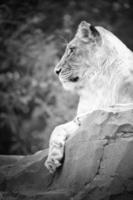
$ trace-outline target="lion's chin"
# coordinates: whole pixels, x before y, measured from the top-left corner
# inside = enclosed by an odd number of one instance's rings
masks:
[[[69,82],[65,81],[63,82],[61,82],[64,89],[71,92],[76,93],[78,94],[84,87],[82,83],[82,82],[83,81],[73,82],[69,81],[71,82],[67,81]]]
[[[82,84],[83,80],[81,78],[77,77],[69,78],[67,81],[65,78],[65,80],[60,77],[59,78],[59,79],[64,89],[75,93],[76,92],[77,93],[80,89],[81,91],[81,89],[83,85],[83,82]]]
[[[65,81],[63,82],[61,82],[64,89],[70,91],[75,91],[76,85],[76,83],[71,82],[67,81],[69,82]]]

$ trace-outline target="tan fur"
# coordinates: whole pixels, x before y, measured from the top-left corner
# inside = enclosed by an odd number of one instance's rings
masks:
[[[72,41],[70,41],[62,58],[54,70],[59,72],[59,78],[64,88],[78,93],[80,97],[77,113],[78,118],[94,111],[100,109],[108,110],[116,106],[123,106],[128,105],[132,106],[133,100],[133,55],[131,51],[115,36],[112,33],[101,27],[91,27],[91,25],[84,21],[80,24],[75,36]],[[47,160],[45,164],[50,172],[54,172],[56,168],[60,166],[60,161],[63,156],[65,142],[68,137],[76,132],[79,126],[78,122],[74,120],[66,124],[57,127],[52,134],[50,141],[50,146],[49,155]]]

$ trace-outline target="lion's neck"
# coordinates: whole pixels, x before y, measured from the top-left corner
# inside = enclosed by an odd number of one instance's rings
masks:
[[[80,97],[79,102],[78,109],[77,113],[78,115],[83,114],[87,112],[91,112],[90,113],[95,110],[101,109],[110,105],[113,105],[115,103],[115,99],[113,94],[115,90],[115,86],[114,88],[112,87],[111,89],[111,84],[107,84],[107,80],[105,80],[99,77],[95,77],[94,80],[84,87],[85,88],[81,91],[80,92]],[[106,83],[106,88],[105,86]]]
[[[123,103],[123,99],[121,98],[119,98],[119,91],[120,87],[126,79],[126,77],[129,77],[127,67],[121,69],[120,67],[119,69],[119,64],[120,64],[122,68],[121,62],[117,62],[117,59],[116,59],[107,67],[112,70],[110,71],[105,71],[97,73],[93,78],[86,83],[84,87],[79,93],[80,98],[77,113],[79,115],[83,115],[81,114],[92,112],[95,110],[101,109],[105,109],[116,104]],[[127,97],[127,102],[131,102],[130,101]],[[120,60],[119,58],[118,61]],[[129,62],[128,65],[129,67]]]
[[[78,115],[90,112],[90,113],[94,111],[95,110],[102,109],[115,104],[115,99],[113,93],[113,88],[112,91],[109,90],[107,85],[107,88],[106,89],[104,88],[100,88],[99,92],[98,90],[93,91],[93,92],[89,90],[89,88],[86,89],[80,96],[78,108],[77,113]],[[115,88],[114,89],[115,91]]]

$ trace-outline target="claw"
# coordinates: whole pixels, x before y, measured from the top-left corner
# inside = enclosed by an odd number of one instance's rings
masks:
[[[51,174],[52,174],[56,171],[56,167],[57,169],[60,165],[61,167],[61,164],[58,160],[51,158],[52,159],[48,158],[45,163],[45,167],[48,169]]]

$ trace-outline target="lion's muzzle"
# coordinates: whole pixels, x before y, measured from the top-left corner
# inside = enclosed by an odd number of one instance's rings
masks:
[[[58,76],[61,72],[61,70],[62,70],[60,65],[58,63],[55,67],[54,71]]]

